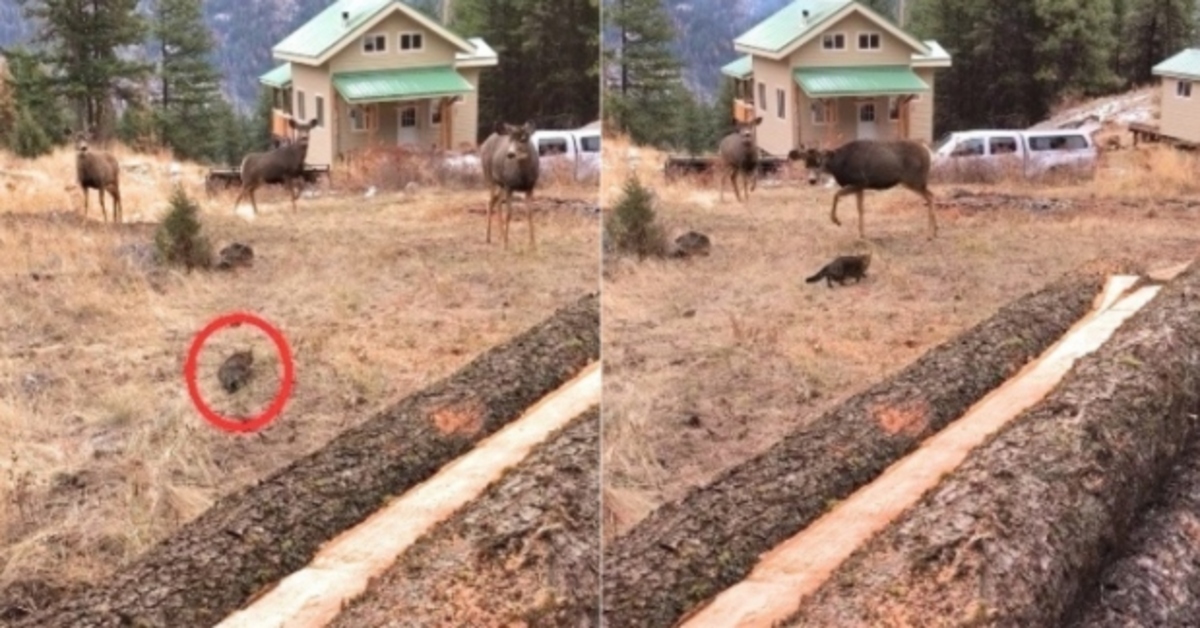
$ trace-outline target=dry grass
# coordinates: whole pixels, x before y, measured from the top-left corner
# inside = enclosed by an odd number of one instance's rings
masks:
[[[599,236],[595,216],[564,209],[538,213],[538,253],[526,250],[522,210],[514,220],[512,250],[484,244],[483,189],[448,190],[422,185],[415,193],[363,195],[325,189],[319,199],[302,199],[294,215],[282,191],[264,191],[253,222],[234,214],[232,193],[204,199],[201,168],[185,165],[185,187],[201,201],[204,229],[217,248],[236,240],[255,248],[254,267],[234,273],[149,272],[129,251],[149,249],[155,225],[126,225],[119,229],[100,224],[94,196],[90,222],[50,218],[51,212],[81,207],[78,191],[67,193],[61,180],[73,178],[73,153],[64,150],[33,163],[0,156],[0,169],[24,171],[16,197],[0,216],[0,297],[9,305],[0,312],[0,586],[28,578],[92,582],[102,578],[231,491],[256,481],[400,398],[459,368],[479,353],[548,316],[556,308],[597,287]],[[296,387],[282,417],[262,433],[235,437],[207,425],[190,403],[181,371],[192,337],[212,318],[236,310],[253,311],[279,327],[289,339],[295,361]],[[275,391],[279,371],[269,339],[251,327],[244,326],[215,334],[199,358],[203,397],[222,413],[257,415]],[[116,148],[123,164],[140,158],[149,164],[144,178],[124,173],[126,220],[151,220],[167,207],[167,161],[157,156],[135,156]],[[232,399],[217,387],[214,372],[230,351],[253,346],[260,375]],[[596,189],[561,183],[538,194],[596,203]],[[334,181],[349,181],[354,172],[334,172]]]
[[[839,207],[840,228],[829,221],[832,190],[796,182],[761,183],[750,203],[717,202],[716,186],[687,182],[666,184],[652,171],[641,172],[642,180],[656,187],[660,215],[671,232],[695,229],[712,237],[712,256],[688,261],[634,261],[623,258],[610,263],[603,290],[605,380],[604,445],[606,537],[620,535],[653,509],[761,451],[839,401],[909,363],[926,350],[990,315],[1000,306],[1092,257],[1127,255],[1153,265],[1184,261],[1200,250],[1200,201],[1195,158],[1158,148],[1115,154],[1097,181],[1086,187],[1037,187],[1018,181],[995,186],[934,186],[934,192],[948,205],[938,208],[940,238],[928,242],[924,205],[915,194],[899,189],[866,195],[865,229],[874,257],[866,282],[835,289],[802,281],[835,255],[860,248],[853,198]],[[1038,211],[1015,205],[980,210],[953,205],[947,196],[955,188],[1070,199],[1073,207]],[[611,163],[605,173],[606,202],[611,203],[629,164]],[[1190,195],[1193,205],[1160,201]],[[624,152],[619,138],[605,146]]]

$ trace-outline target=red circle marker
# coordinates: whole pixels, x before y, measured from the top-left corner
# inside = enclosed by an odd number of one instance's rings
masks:
[[[205,420],[223,431],[233,433],[248,433],[260,430],[280,415],[292,390],[294,382],[293,363],[290,348],[281,332],[262,318],[249,313],[235,312],[215,319],[199,332],[192,341],[184,368],[184,374],[190,398]],[[203,345],[212,334],[225,327],[237,327],[244,323],[257,327],[270,337],[279,352],[284,371],[280,389],[271,403],[261,415],[245,421],[223,417],[206,404],[200,393],[197,381],[198,358]]]

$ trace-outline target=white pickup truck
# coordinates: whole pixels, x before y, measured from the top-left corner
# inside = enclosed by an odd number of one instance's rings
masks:
[[[575,181],[585,181],[599,176],[601,164],[601,130],[597,128],[582,128],[573,130],[538,130],[533,134],[532,139],[539,151],[540,170],[544,173],[556,171],[566,171]],[[465,171],[480,168],[479,154],[463,154],[445,158],[445,165],[455,170]]]
[[[1098,152],[1091,136],[1086,130],[1066,129],[1049,130],[978,130],[950,133],[933,148],[932,172],[936,178],[947,180],[994,181],[1005,177],[1022,177],[1031,179],[1060,173],[1091,178],[1095,176],[1098,160]]]

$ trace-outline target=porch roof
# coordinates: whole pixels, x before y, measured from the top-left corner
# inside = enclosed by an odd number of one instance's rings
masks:
[[[333,84],[338,93],[349,103],[359,103],[403,100],[452,96],[473,92],[475,88],[451,66],[431,67],[339,73],[333,75]]]
[[[743,80],[751,76],[752,72],[752,59],[750,55],[745,55],[727,64],[720,69],[721,73],[736,79]]]
[[[851,96],[907,95],[930,92],[929,86],[907,66],[863,66],[859,67],[808,67],[795,69],[793,75],[795,80],[808,96],[815,98],[829,98]]]
[[[260,82],[269,86],[279,88],[285,87],[291,83],[292,78],[291,63],[283,63],[283,64],[260,76],[259,78]]]

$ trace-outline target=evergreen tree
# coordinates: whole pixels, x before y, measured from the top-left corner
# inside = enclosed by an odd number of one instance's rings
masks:
[[[19,106],[16,113],[16,120],[5,141],[8,147],[16,154],[21,157],[31,159],[50,153],[54,146],[49,136],[38,123],[35,117],[27,107]]]
[[[541,128],[575,128],[599,117],[598,71],[600,14],[598,0],[459,0],[452,7],[452,28],[465,36],[481,36],[495,49],[500,59],[499,65],[481,74],[479,114],[480,139],[487,136],[498,119],[514,123],[535,120]]]
[[[671,51],[671,43],[675,36],[674,29],[662,5],[656,0],[610,0],[605,15],[616,34],[616,42],[605,51],[605,63],[612,68],[613,77],[605,83],[606,106],[611,107],[609,119],[617,128],[628,132],[635,142],[660,145],[670,140],[670,129],[665,129],[661,121],[674,119],[682,87],[679,63]]]
[[[1122,45],[1126,48],[1124,62],[1121,68],[1123,76],[1129,83],[1140,85],[1153,82],[1155,77],[1151,73],[1153,66],[1181,51],[1196,40],[1196,14],[1198,3],[1193,0],[1127,0],[1128,8],[1123,30]]]
[[[26,142],[24,150],[41,145],[39,141],[31,141],[29,137],[44,137],[49,144],[43,153],[66,139],[62,135],[65,125],[64,117],[58,100],[53,93],[51,80],[37,58],[27,51],[19,49],[3,50],[7,63],[8,74],[5,78],[6,89],[10,94],[13,116],[12,131],[20,131],[21,141]],[[14,151],[19,152],[12,142],[17,140],[10,138],[3,138]],[[27,153],[20,153],[26,156],[33,156]]]
[[[212,48],[212,38],[205,24],[200,0],[157,0],[152,31],[160,61],[160,86],[158,118],[158,135],[162,143],[182,159],[199,160],[212,157],[218,150],[219,140],[216,131],[215,108],[222,99],[219,89],[219,76],[208,58]]]
[[[155,137],[155,114],[148,107],[141,103],[135,103],[125,108],[117,124],[117,137],[123,143],[139,151],[148,151],[157,144]]]
[[[17,0],[22,6],[24,18],[38,22],[39,28],[35,41],[39,45],[38,58],[54,69],[53,75],[56,88],[77,111],[79,122],[102,139],[107,137],[110,131],[105,124],[113,118],[113,97],[121,81],[136,81],[148,74],[149,66],[120,53],[142,43],[146,32],[146,24],[138,12],[138,0]]]

